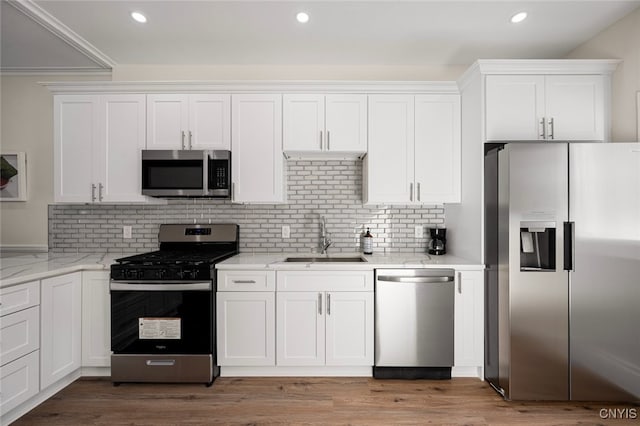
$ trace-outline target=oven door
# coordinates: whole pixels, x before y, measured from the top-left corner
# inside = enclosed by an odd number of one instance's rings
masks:
[[[111,348],[114,354],[212,354],[214,346],[213,327],[214,304],[213,299],[213,281],[183,282],[125,282],[112,280],[110,284],[111,306]]]

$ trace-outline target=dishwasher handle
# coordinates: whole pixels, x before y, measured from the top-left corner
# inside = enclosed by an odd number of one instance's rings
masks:
[[[453,282],[455,277],[447,276],[405,276],[389,276],[381,275],[377,277],[378,281],[394,282],[407,283],[438,283]]]

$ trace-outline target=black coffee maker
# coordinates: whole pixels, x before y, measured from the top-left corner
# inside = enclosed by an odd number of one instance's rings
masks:
[[[428,246],[428,254],[435,255],[442,255],[446,254],[446,228],[429,228],[430,235],[431,239]]]

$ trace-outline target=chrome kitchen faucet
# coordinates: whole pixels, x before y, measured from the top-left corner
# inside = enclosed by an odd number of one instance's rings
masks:
[[[331,239],[328,236],[328,234],[326,230],[326,218],[323,216],[321,216],[321,254],[327,254],[327,250],[328,248],[332,243]]]

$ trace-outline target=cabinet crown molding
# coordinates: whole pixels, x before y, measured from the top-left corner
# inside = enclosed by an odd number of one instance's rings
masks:
[[[545,74],[598,75],[611,75],[622,61],[614,59],[581,59],[537,60],[524,59],[520,60],[498,60],[479,60],[473,63],[457,81],[459,89],[462,91],[471,81],[473,77],[479,74],[485,75],[494,74],[507,74],[511,75],[520,74],[540,75]]]
[[[365,94],[404,93],[459,93],[457,84],[453,81],[258,81],[249,80],[245,81],[156,81],[152,82],[132,81],[117,81],[39,82],[54,94],[73,94],[126,93],[179,93],[183,94],[198,93],[230,93],[234,94],[247,93],[342,93]]]

